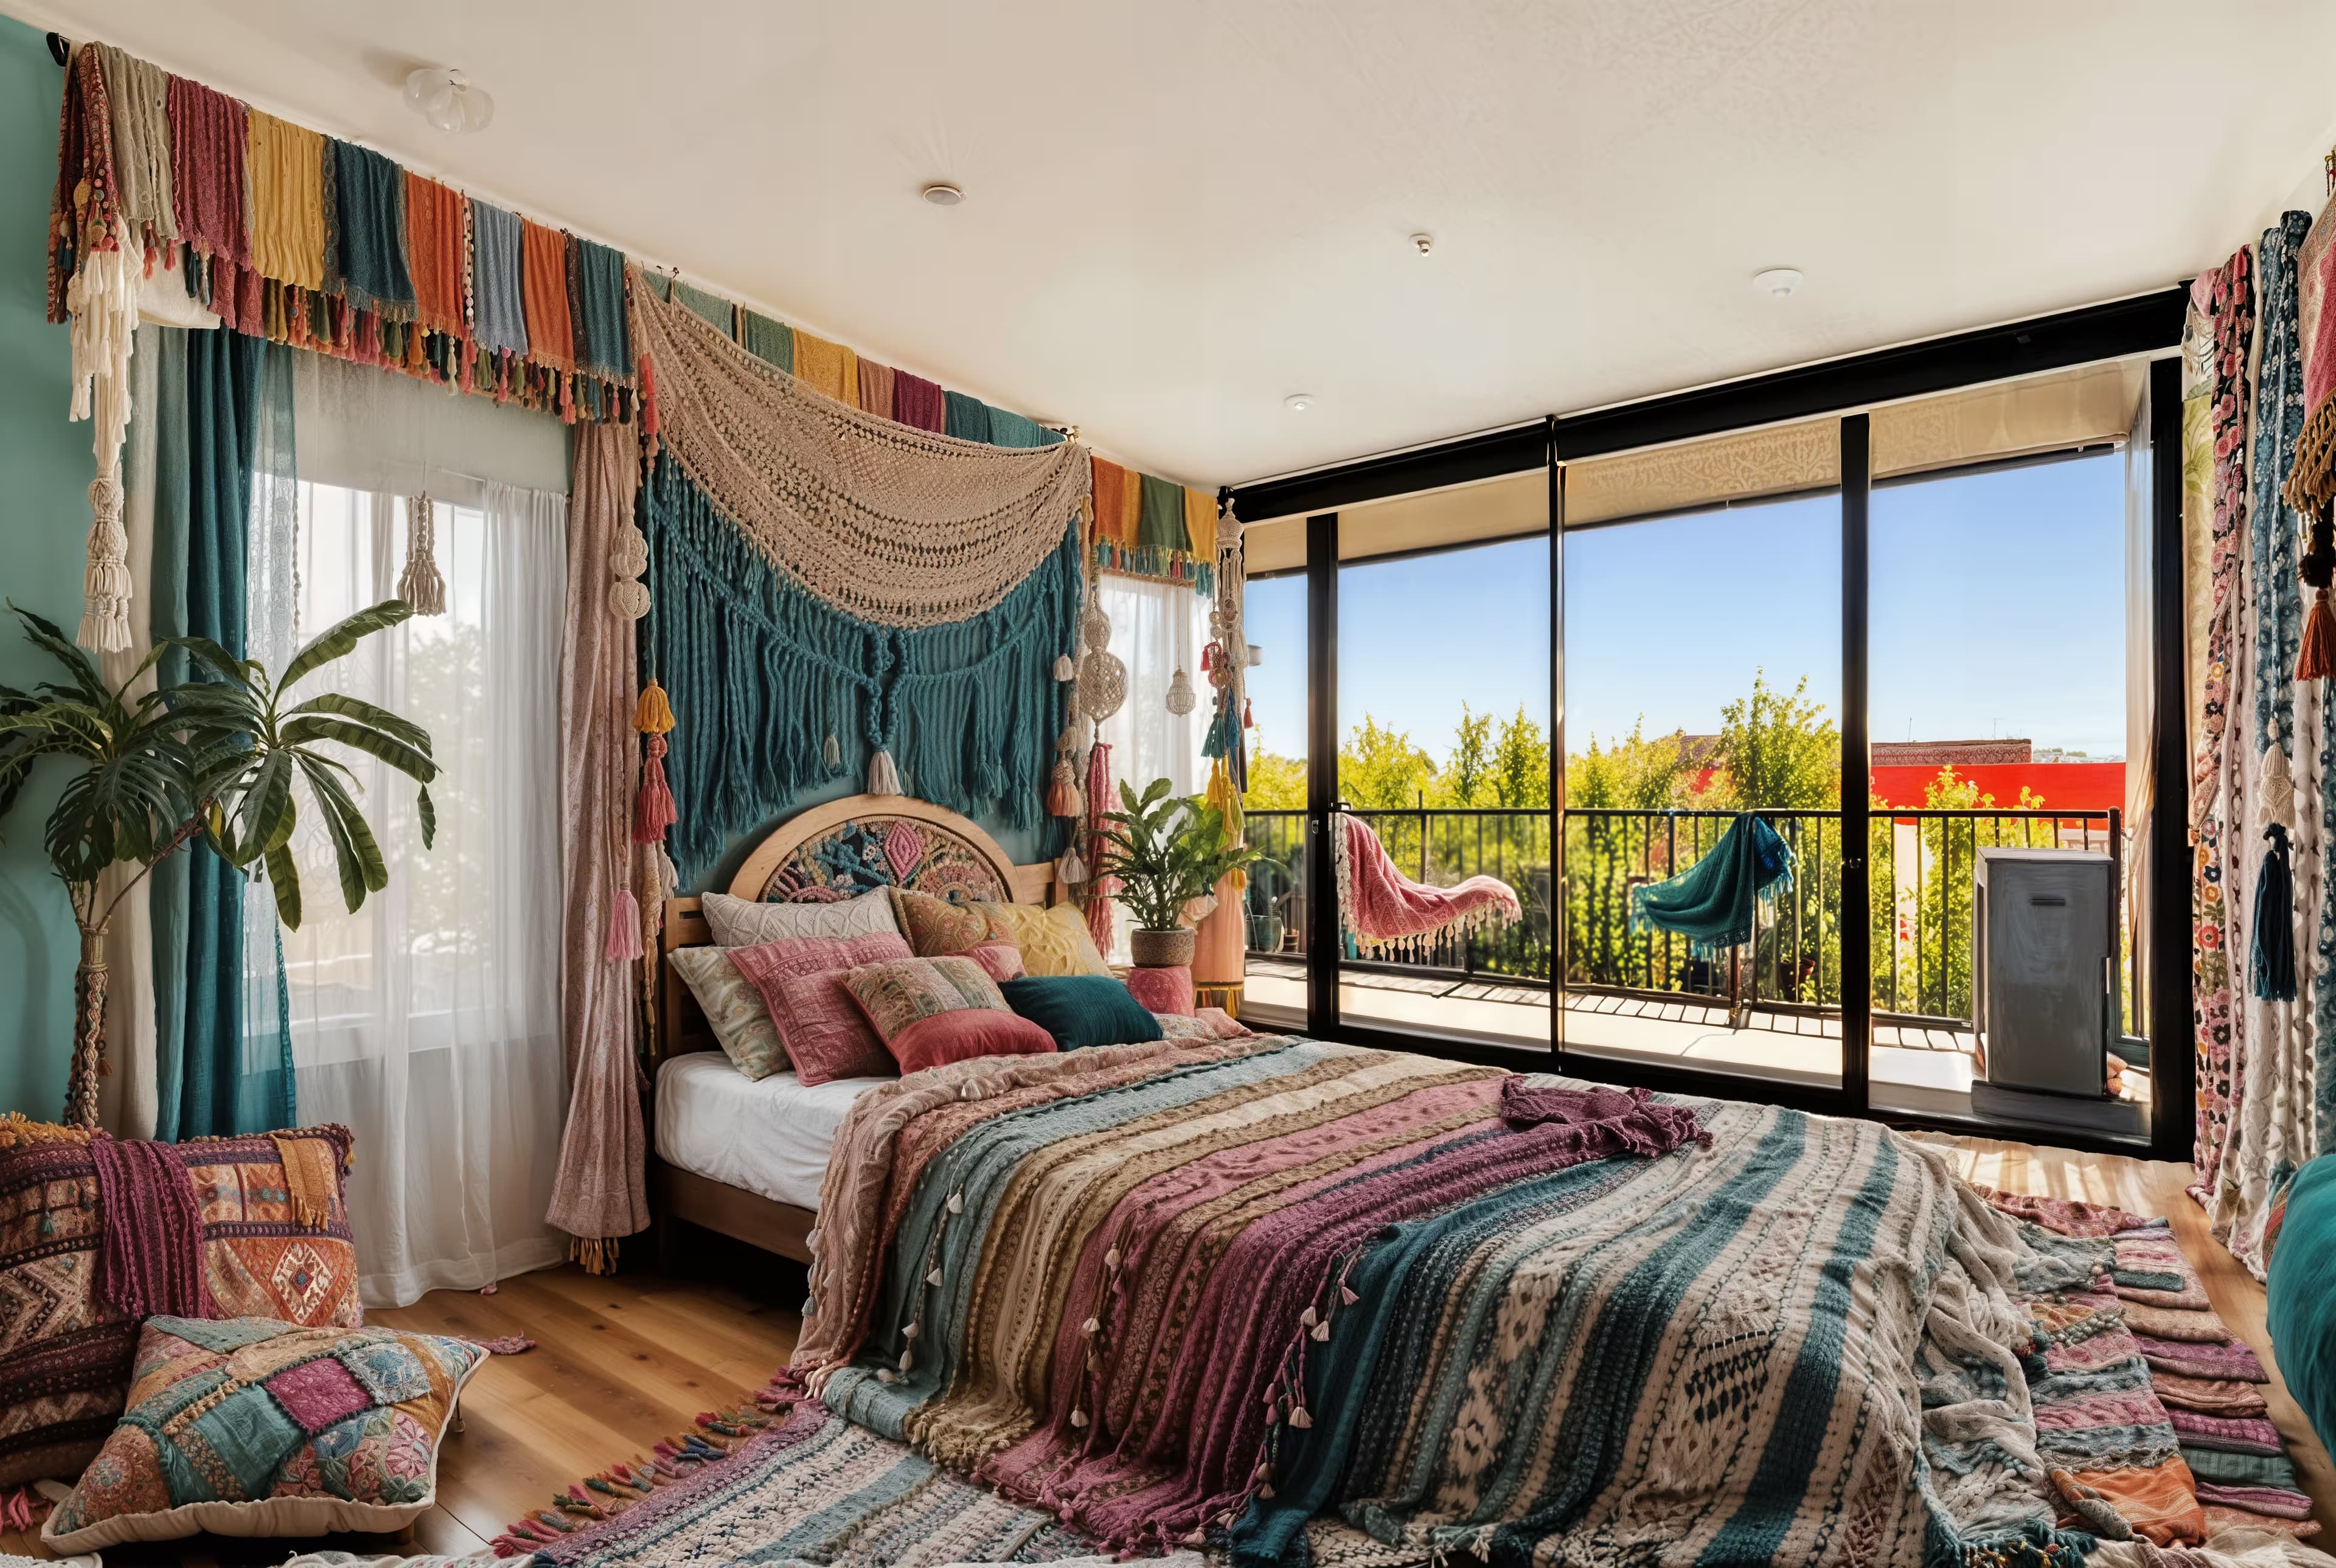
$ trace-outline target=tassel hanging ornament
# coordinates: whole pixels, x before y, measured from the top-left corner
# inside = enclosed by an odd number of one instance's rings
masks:
[[[397,583],[398,597],[410,603],[417,615],[440,615],[446,611],[444,583],[434,560],[434,503],[425,491],[409,502],[409,555]]]
[[[677,821],[677,810],[661,762],[668,748],[663,735],[652,734],[647,737],[641,780],[636,794],[633,831],[634,842],[641,844],[662,843],[667,830]]]
[[[2306,616],[2294,675],[2298,681],[2322,679],[2336,673],[2336,610],[2331,610],[2327,597],[2332,578],[2336,578],[2336,519],[2331,519],[2331,503],[2323,503],[2312,516],[2306,550],[2299,562],[2299,574],[2303,583],[2314,590],[2312,601]]]
[[[1057,656],[1053,667],[1054,678],[1058,682],[1070,682],[1076,678],[1076,667],[1070,656],[1066,654]]]
[[[904,793],[892,756],[888,749],[879,748],[871,759],[867,783],[867,793],[881,795],[896,795]]]
[[[631,890],[620,886],[616,892],[609,913],[605,959],[611,962],[637,960],[643,956],[638,901]]]
[[[1056,863],[1057,880],[1067,885],[1076,886],[1088,881],[1089,869],[1085,861],[1075,844],[1061,856]]]
[[[832,732],[826,735],[822,748],[822,762],[825,768],[832,773],[842,768],[842,755],[839,739],[835,734]]]
[[[1047,810],[1051,816],[1076,818],[1084,813],[1084,807],[1072,764],[1067,755],[1059,754],[1052,773],[1052,782],[1047,799]]]
[[[646,735],[664,735],[674,730],[676,721],[667,694],[654,677],[637,700],[634,722],[637,731]]]

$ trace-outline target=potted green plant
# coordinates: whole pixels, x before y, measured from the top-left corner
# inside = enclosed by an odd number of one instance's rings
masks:
[[[63,678],[28,692],[0,685],[0,819],[13,807],[38,759],[58,755],[83,767],[65,785],[45,824],[44,847],[67,892],[81,939],[74,1043],[64,1116],[67,1125],[93,1125],[103,1054],[107,969],[103,943],[113,911],[151,870],[199,835],[238,870],[264,864],[280,919],[294,930],[301,923],[301,891],[290,842],[297,821],[294,782],[304,782],[324,819],[349,911],[388,884],[384,858],[349,788],[355,774],[319,744],[329,742],[365,752],[422,784],[418,813],[425,848],[434,837],[434,813],[425,785],[437,775],[428,735],[418,726],[357,698],[326,692],[287,707],[284,696],[301,678],[354,649],[364,638],[408,619],[412,606],[393,599],[346,618],[299,650],[275,680],[258,662],[238,659],[209,638],[170,638],[152,650],[127,681],[110,688],[89,657],[48,620],[12,605],[30,640],[62,666]],[[211,677],[163,686],[133,701],[130,690],[174,648]],[[107,895],[101,883],[108,871],[124,863],[137,868]]]
[[[1100,872],[1120,882],[1117,897],[1137,921],[1130,935],[1131,956],[1138,968],[1188,966],[1194,953],[1192,906],[1212,894],[1222,876],[1260,858],[1260,852],[1227,842],[1222,813],[1200,797],[1173,796],[1169,779],[1154,779],[1140,795],[1124,780],[1118,788],[1123,809],[1104,813]]]

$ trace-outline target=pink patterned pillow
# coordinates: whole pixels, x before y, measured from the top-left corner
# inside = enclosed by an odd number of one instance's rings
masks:
[[[1010,941],[998,940],[979,943],[967,950],[962,956],[971,959],[980,965],[994,981],[1000,982],[1023,978],[1026,973],[1024,960],[1019,949]]]
[[[764,996],[782,1042],[802,1082],[808,1086],[847,1076],[889,1075],[894,1070],[892,1059],[846,991],[837,995],[837,986],[807,984],[813,979],[833,982],[853,968],[910,958],[907,941],[897,933],[884,932],[849,938],[789,938],[728,950],[733,964]]]

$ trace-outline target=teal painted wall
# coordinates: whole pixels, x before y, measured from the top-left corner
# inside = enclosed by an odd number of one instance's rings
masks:
[[[63,77],[47,53],[43,33],[0,16],[0,595],[72,629],[81,618],[83,560],[88,517],[85,492],[92,469],[89,425],[67,424],[70,354],[65,328],[46,322],[44,246]],[[54,767],[39,772],[0,827],[0,1108],[54,1121],[63,1105],[73,1021],[72,985],[79,948],[67,901],[41,850],[42,826],[65,774]],[[12,616],[0,624],[0,682],[20,687],[48,677],[47,662],[26,646]]]

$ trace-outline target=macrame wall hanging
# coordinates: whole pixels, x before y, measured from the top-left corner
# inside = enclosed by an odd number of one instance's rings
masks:
[[[905,793],[1022,828],[1046,816],[1067,695],[1057,667],[1075,649],[1083,583],[1080,519],[1091,472],[1083,446],[998,449],[913,429],[831,400],[754,357],[688,308],[638,286],[632,290],[633,336],[645,353],[643,427],[654,454],[640,502],[649,558],[648,657],[691,721],[670,753],[667,775],[677,812],[673,856],[689,878],[801,790],[846,772],[849,749],[861,753],[868,793]]]

